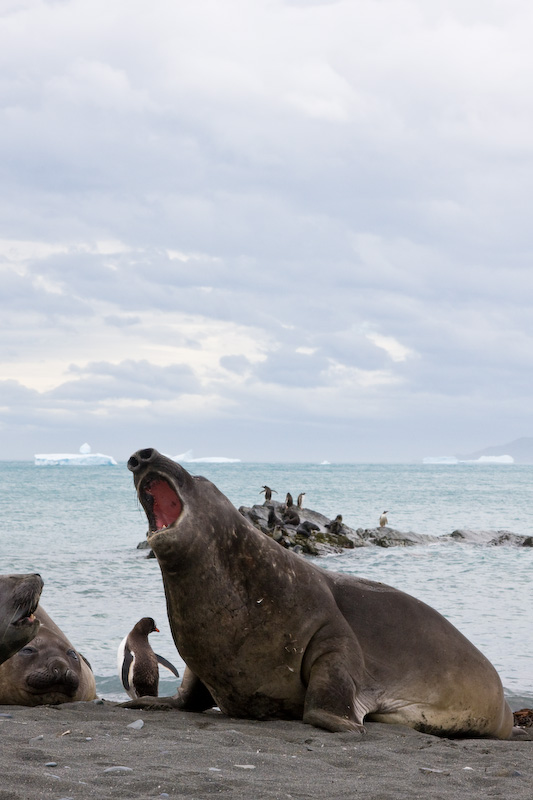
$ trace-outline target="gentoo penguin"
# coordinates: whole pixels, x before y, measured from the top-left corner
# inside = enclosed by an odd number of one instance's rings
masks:
[[[286,498],[285,502],[286,508],[289,508],[293,506],[293,498],[289,491],[286,496]]]
[[[303,499],[306,493],[304,492],[303,492],[299,494],[297,500],[297,504],[298,508],[302,508],[303,506]]]
[[[179,677],[178,671],[171,663],[161,656],[155,654],[148,640],[148,635],[152,632],[160,632],[152,618],[146,617],[138,621],[119,646],[117,652],[117,665],[120,678],[126,692],[133,699],[143,696],[158,696],[159,671],[158,663],[170,670],[175,676]]]
[[[277,491],[272,489],[269,486],[265,485],[261,489],[260,494],[263,493],[265,494],[265,501],[267,502],[271,500],[272,496],[272,492],[277,493]]]
[[[382,527],[386,526],[388,522],[387,516],[388,511],[384,511],[380,517],[379,521],[380,527]]]

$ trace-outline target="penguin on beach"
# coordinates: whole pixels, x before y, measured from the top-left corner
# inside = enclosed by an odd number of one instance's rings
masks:
[[[133,699],[143,696],[158,696],[159,671],[158,663],[170,670],[175,676],[180,677],[177,669],[167,660],[153,651],[148,639],[148,635],[153,632],[159,632],[152,617],[145,617],[139,620],[120,644],[117,651],[117,662],[118,672],[123,686],[128,695]]]

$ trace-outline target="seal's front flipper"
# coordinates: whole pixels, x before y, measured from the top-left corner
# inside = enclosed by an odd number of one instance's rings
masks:
[[[304,722],[332,732],[351,731],[360,735],[366,732],[361,720],[357,719],[356,706],[356,687],[353,679],[339,661],[339,656],[335,652],[321,656],[314,664],[311,669],[305,700],[303,718]]]
[[[161,710],[173,709],[200,712],[204,711],[217,705],[209,690],[191,670],[186,667],[181,685],[174,696],[158,697],[144,696],[120,704],[121,707],[139,709]]]

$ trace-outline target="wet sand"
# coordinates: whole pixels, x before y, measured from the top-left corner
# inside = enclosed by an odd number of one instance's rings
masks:
[[[403,726],[367,723],[367,734],[360,738],[348,733],[329,733],[298,722],[273,721],[261,722],[228,718],[215,711],[199,714],[170,711],[137,711],[100,701],[40,707],[0,706],[0,800],[106,800],[110,798],[173,798],[192,800],[220,795],[229,800],[296,799],[340,800],[360,797],[369,800],[425,799],[440,800],[503,798],[531,800],[533,793],[533,729],[528,729],[528,741],[452,740],[422,734]]]

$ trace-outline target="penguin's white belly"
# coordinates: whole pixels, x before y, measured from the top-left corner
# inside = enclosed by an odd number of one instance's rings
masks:
[[[125,646],[129,636],[125,636],[117,650],[117,670],[123,686],[125,690],[131,699],[135,699],[139,696],[133,685],[133,678],[135,662],[135,653]],[[128,668],[125,670],[125,661],[130,661]]]

